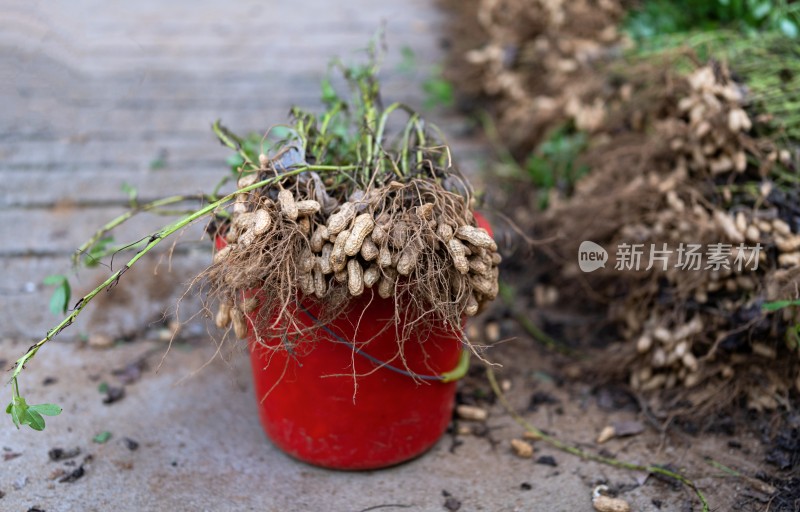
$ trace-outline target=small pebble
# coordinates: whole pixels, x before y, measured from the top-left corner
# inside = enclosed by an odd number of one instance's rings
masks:
[[[98,333],[94,333],[89,336],[88,341],[88,346],[95,348],[104,349],[113,346],[114,340],[110,337],[104,334]]]
[[[602,444],[608,441],[616,436],[616,431],[614,427],[609,425],[602,429],[597,438],[596,441],[598,444]]]
[[[542,438],[538,433],[530,431],[525,431],[522,436],[523,439],[535,441],[541,440]]]
[[[485,333],[487,341],[494,343],[500,340],[500,325],[496,322],[488,322],[485,327]]]
[[[592,501],[594,509],[599,512],[630,512],[630,506],[626,501],[618,498],[611,498],[600,493],[608,491],[608,487],[605,485],[599,485],[592,491]]]
[[[630,512],[630,505],[624,500],[617,498],[612,498],[602,495],[592,499],[594,509],[599,512]]]
[[[533,446],[528,442],[521,439],[512,439],[510,442],[512,449],[517,456],[521,458],[532,458],[534,451]]]
[[[475,421],[485,421],[488,416],[488,412],[484,409],[476,406],[466,405],[457,405],[456,410],[457,414],[461,419]]]

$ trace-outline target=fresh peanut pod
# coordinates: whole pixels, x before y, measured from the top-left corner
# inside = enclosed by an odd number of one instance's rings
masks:
[[[360,253],[362,257],[365,261],[371,261],[377,258],[379,253],[379,249],[378,248],[371,238],[367,237],[363,242],[361,248]]]
[[[495,266],[499,265],[502,261],[502,257],[500,253],[494,251],[491,255],[491,260],[493,265]]]
[[[255,233],[252,231],[248,231],[243,233],[238,237],[237,241],[241,246],[246,247],[255,241],[256,237]]]
[[[498,287],[496,279],[492,279],[491,277],[471,275],[470,280],[474,290],[485,296],[490,300],[496,298],[498,291]]]
[[[237,182],[237,188],[241,189],[252,185],[258,181],[258,173],[253,173],[249,174],[240,176]]]
[[[230,254],[232,250],[232,245],[227,245],[215,253],[213,257],[213,263],[218,264],[225,260]]]
[[[388,239],[388,233],[385,228],[381,225],[376,223],[372,231],[370,239],[377,245],[380,245]]]
[[[313,273],[315,292],[316,297],[321,299],[325,296],[327,289],[327,281],[325,275],[319,267],[320,266],[316,266]]]
[[[266,209],[259,209],[254,212],[253,217],[253,222],[252,229],[255,235],[260,235],[266,233],[269,229],[271,227],[272,221],[271,217]]]
[[[348,273],[346,269],[341,270],[334,273],[334,278],[335,278],[337,282],[342,283],[346,282],[348,279]]]
[[[468,259],[470,271],[475,274],[482,275],[488,271],[490,267],[486,265],[486,263],[480,258],[476,257],[472,257]]]
[[[331,266],[334,272],[339,272],[345,268],[347,257],[344,249],[347,241],[350,235],[350,230],[344,230],[338,234],[333,246],[330,257]]]
[[[232,214],[237,215],[243,213],[247,211],[248,195],[247,193],[241,193],[236,196],[236,199],[232,209]]]
[[[310,273],[314,267],[316,263],[316,258],[309,248],[305,248],[301,253],[298,268],[301,273]]]
[[[386,268],[392,266],[392,254],[388,247],[388,245],[384,243],[379,250],[378,260],[378,264],[380,268]]]
[[[469,271],[469,263],[466,257],[466,248],[458,239],[454,238],[447,243],[448,250],[453,260],[455,268],[462,274],[467,274]]]
[[[240,232],[252,229],[255,224],[255,212],[244,212],[234,217],[232,224],[232,227]]]
[[[348,282],[348,290],[352,296],[358,296],[363,293],[364,289],[363,269],[356,259],[350,259],[347,264]]]
[[[349,237],[345,244],[344,251],[347,256],[355,256],[360,250],[365,239],[372,231],[374,227],[374,221],[370,213],[364,213],[356,217]]]
[[[220,303],[217,313],[215,317],[215,323],[218,328],[222,329],[226,328],[230,325],[231,321],[231,308],[230,304],[224,303]]]
[[[315,214],[320,211],[321,207],[320,203],[315,200],[303,200],[295,203],[299,216],[311,216]]]
[[[329,217],[327,225],[329,232],[331,236],[337,235],[344,230],[356,214],[356,206],[350,202],[345,202],[340,207],[337,213],[335,213]]]
[[[291,220],[297,220],[298,216],[298,211],[296,203],[293,195],[290,190],[282,189],[278,194],[278,200],[281,206],[282,212]]]
[[[468,316],[475,316],[478,312],[479,307],[479,303],[474,294],[470,293],[468,297],[467,302],[464,309],[464,313]]]
[[[397,270],[400,275],[407,276],[412,272],[416,265],[419,253],[417,246],[413,243],[407,245],[398,259],[396,266]]]
[[[385,299],[391,297],[394,293],[395,284],[396,278],[395,279],[396,271],[393,269],[385,269],[384,274],[381,278],[379,283],[378,290],[379,296]]]
[[[241,308],[244,313],[248,314],[253,312],[258,306],[259,302],[257,297],[250,297],[245,299],[242,303]]]
[[[297,220],[298,228],[301,234],[305,236],[309,236],[311,229],[311,220],[307,217],[302,217]]]
[[[417,207],[417,215],[421,218],[425,220],[432,220],[433,216],[434,204],[432,203],[427,203]]]
[[[459,227],[456,231],[456,235],[457,237],[470,243],[474,246],[478,248],[488,249],[492,251],[497,251],[497,246],[495,242],[485,229],[475,227],[468,225]]]
[[[402,249],[405,247],[408,242],[408,227],[405,223],[401,222],[396,222],[392,227],[391,231],[390,242],[395,248]]]
[[[248,326],[247,321],[245,315],[241,310],[236,307],[234,307],[230,310],[230,314],[234,329],[234,332],[237,338],[242,339],[246,339],[248,332]]]
[[[315,293],[316,290],[314,280],[312,275],[309,271],[308,273],[301,273],[298,278],[301,290],[304,294],[309,296]]]
[[[437,227],[436,232],[437,236],[446,243],[447,243],[452,239],[454,235],[454,230],[449,224],[441,223]]]
[[[364,271],[363,279],[365,287],[370,288],[376,283],[378,282],[381,276],[380,268],[376,264],[372,264],[371,266]]]
[[[324,244],[328,236],[322,236],[324,234],[327,235],[327,229],[326,227],[323,234],[323,230],[323,226],[317,226],[311,235],[309,242],[309,246],[313,252],[318,253],[321,251]]]
[[[332,273],[333,271],[330,260],[333,247],[332,243],[327,243],[322,247],[321,255],[318,259],[318,263],[320,268],[324,275]]]

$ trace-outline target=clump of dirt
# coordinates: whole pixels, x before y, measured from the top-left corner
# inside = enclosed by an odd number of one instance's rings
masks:
[[[349,106],[337,100],[321,119],[296,110],[296,123],[289,135],[270,152],[243,156],[245,162],[237,170],[238,195],[230,210],[215,223],[212,234],[218,242],[213,264],[203,275],[210,299],[220,302],[215,322],[224,329],[232,325],[236,336],[244,339],[255,325],[258,340],[274,339],[298,328],[292,313],[299,302],[318,311],[319,326],[340,313],[354,297],[368,296],[375,300],[394,300],[399,347],[416,330],[434,327],[460,331],[463,316],[473,316],[498,295],[498,255],[496,242],[474,217],[470,186],[450,163],[448,150],[415,112],[408,111],[409,120],[393,145],[384,131],[390,112],[406,108],[398,104],[382,109],[373,75],[366,75],[353,80],[362,103]],[[339,140],[342,130],[352,130],[353,140]],[[326,130],[340,122],[339,131],[332,135]],[[352,117],[338,118],[339,113],[358,112]],[[222,132],[229,140],[238,140],[228,132]]]

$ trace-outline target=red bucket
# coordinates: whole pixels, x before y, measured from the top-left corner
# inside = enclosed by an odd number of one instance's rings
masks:
[[[456,388],[455,382],[443,382],[437,377],[458,367],[462,348],[460,336],[453,333],[433,332],[424,339],[413,337],[405,342],[403,352],[405,363],[398,358],[398,347],[394,322],[394,301],[380,298],[369,289],[363,295],[350,301],[347,311],[323,327],[319,326],[313,312],[300,305],[293,308],[294,319],[300,326],[314,328],[302,333],[288,333],[287,339],[292,349],[287,350],[282,339],[261,340],[264,345],[255,342],[255,334],[250,335],[251,359],[261,422],[268,436],[283,451],[305,462],[324,467],[353,470],[386,467],[414,458],[428,449],[441,437],[450,420]],[[409,369],[416,377],[401,372]]]

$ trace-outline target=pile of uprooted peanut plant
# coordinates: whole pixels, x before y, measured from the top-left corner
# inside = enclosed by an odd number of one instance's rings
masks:
[[[496,128],[496,141],[515,157],[519,177],[552,172],[548,180],[533,180],[540,189],[521,194],[518,181],[501,201],[519,206],[515,219],[539,240],[531,295],[522,287],[519,292],[554,335],[602,347],[601,364],[590,363],[598,374],[623,378],[657,410],[698,416],[739,399],[752,409],[771,409],[787,404],[800,389],[800,325],[798,315],[800,263],[800,197],[797,192],[798,150],[797,46],[779,35],[748,39],[722,32],[703,37],[706,46],[685,48],[686,37],[661,51],[625,53],[630,46],[616,26],[624,14],[621,1],[575,1],[480,0],[453,7],[456,11],[450,75],[468,97],[486,102]],[[581,242],[593,240],[611,253],[607,266],[590,273],[581,272],[577,261]],[[568,159],[572,175],[557,175],[559,160]],[[572,154],[557,153],[574,140],[585,141]],[[702,260],[687,265],[687,250],[699,250]],[[723,265],[708,259],[714,247],[722,252]],[[538,212],[533,197],[545,195],[547,207]],[[635,271],[630,251],[638,249],[643,253]],[[661,259],[647,261],[654,249]],[[465,26],[477,27],[466,36]]]
[[[289,328],[295,328],[293,312],[296,301],[313,305],[320,313],[320,324],[343,311],[354,297],[395,301],[400,339],[425,326],[461,330],[463,315],[473,316],[498,294],[498,265],[501,259],[494,241],[485,229],[478,227],[472,213],[471,189],[451,164],[447,147],[415,112],[398,103],[381,109],[374,74],[364,73],[350,79],[357,92],[351,105],[336,97],[327,98],[328,110],[320,117],[296,110],[295,123],[271,149],[259,140],[258,154],[246,152],[244,142],[220,127],[219,135],[242,155],[236,170],[239,190],[276,177],[270,184],[238,194],[230,210],[218,215],[212,231],[218,242],[213,264],[203,275],[210,298],[219,302],[215,323],[223,329],[232,326],[236,337],[247,338],[249,325],[258,325],[258,339],[279,337]],[[391,113],[408,115],[408,120],[390,145],[386,128]],[[313,161],[315,170],[291,171]]]

